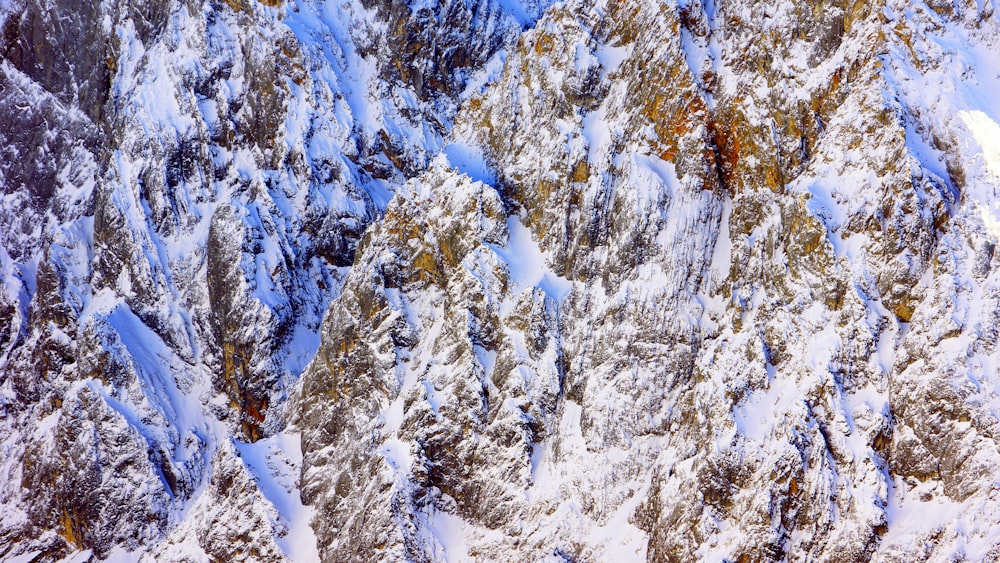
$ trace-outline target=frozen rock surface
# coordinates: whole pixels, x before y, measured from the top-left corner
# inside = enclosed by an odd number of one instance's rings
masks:
[[[990,0],[905,1],[573,0],[190,0],[68,3],[63,0],[6,0],[0,14],[0,560],[327,561],[988,561],[1000,558],[1000,256],[1000,18]]]

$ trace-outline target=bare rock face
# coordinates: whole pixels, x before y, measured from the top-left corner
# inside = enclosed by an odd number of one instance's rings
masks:
[[[1000,19],[990,2],[507,1],[191,1],[64,4],[57,0],[24,0],[0,8],[0,556],[51,561],[83,556],[162,560],[944,561],[998,558],[997,340],[1000,155]]]
[[[486,63],[491,56],[525,25],[539,17],[546,4],[544,0],[531,0],[511,2],[492,0],[434,0],[430,2],[403,0],[364,0],[363,4],[376,12],[385,23],[386,33],[370,48],[378,53],[380,59],[392,62],[379,68],[389,82],[401,82],[409,87],[424,101],[437,98],[453,99],[462,91],[470,74]]]

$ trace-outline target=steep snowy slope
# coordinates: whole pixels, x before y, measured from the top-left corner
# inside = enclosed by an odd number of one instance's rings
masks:
[[[997,559],[1000,290],[995,251],[1000,229],[1000,19],[990,0],[848,2],[431,0],[102,2],[75,6],[57,0],[18,0],[0,4],[0,436],[0,558],[22,560],[93,556],[173,560],[934,561]]]
[[[0,460],[0,558],[38,552],[47,560],[84,548],[103,558],[113,549],[150,550],[164,557],[229,558],[246,554],[269,559],[299,548],[280,538],[288,526],[308,527],[307,519],[294,522],[274,493],[261,447],[245,445],[280,430],[285,397],[318,346],[319,323],[351,264],[358,239],[406,177],[420,171],[440,148],[467,78],[539,13],[533,2],[444,2],[419,5],[310,2],[93,2],[80,6],[47,0],[4,3],[2,15],[2,180],[0,377],[4,454]],[[277,462],[298,449],[277,448]]]

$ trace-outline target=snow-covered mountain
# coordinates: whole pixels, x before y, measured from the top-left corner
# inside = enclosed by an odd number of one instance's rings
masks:
[[[990,0],[753,2],[748,0],[189,0],[69,3],[62,0],[2,0],[0,21],[0,560],[583,561],[988,561],[1000,557],[1000,256],[1000,18]]]

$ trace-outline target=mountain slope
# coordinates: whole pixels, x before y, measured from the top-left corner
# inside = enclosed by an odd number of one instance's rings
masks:
[[[381,546],[412,560],[474,554],[491,561],[514,551],[527,558],[690,560],[820,559],[833,560],[989,559],[996,541],[989,527],[997,507],[988,468],[995,467],[993,342],[989,319],[961,318],[997,310],[988,297],[992,216],[966,196],[991,201],[996,177],[962,178],[986,153],[959,141],[975,135],[949,116],[973,111],[985,128],[997,69],[985,54],[996,43],[996,15],[971,4],[944,16],[926,6],[856,6],[632,5],[566,2],[556,6],[517,42],[500,77],[460,111],[454,144],[484,163],[444,160],[395,199],[365,245],[326,323],[325,340],[302,386],[303,491],[319,508],[320,552],[332,560],[377,553]],[[948,51],[932,57],[904,50],[907,29],[919,29],[928,50],[947,41],[964,61],[963,75],[947,75]],[[963,83],[968,98],[918,99]]]
[[[994,271],[1000,177],[1000,19],[989,2],[585,2],[439,1],[110,3],[70,10],[53,0],[4,5],[0,103],[4,108],[0,253],[0,392],[5,456],[0,462],[0,555],[57,560],[75,552],[161,559],[484,560],[992,560],[1000,554],[997,518],[997,278]]]
[[[353,259],[356,242],[406,176],[421,170],[448,130],[459,90],[471,73],[529,21],[537,6],[490,2],[426,4],[421,14],[465,23],[443,31],[425,25],[422,36],[440,44],[436,51],[414,50],[407,61],[442,82],[427,85],[410,76],[401,81],[392,24],[410,13],[382,13],[387,7],[306,2],[271,6],[254,2],[88,4],[84,9],[43,0],[3,6],[4,163],[3,174],[2,402],[4,411],[2,555],[39,550],[49,559],[83,548],[103,557],[117,546],[130,551],[156,547],[184,522],[241,521],[229,535],[198,530],[196,545],[214,558],[249,552],[268,559],[282,552],[275,543],[289,516],[253,506],[269,501],[239,448],[281,429],[284,399],[317,347],[319,323]]]

